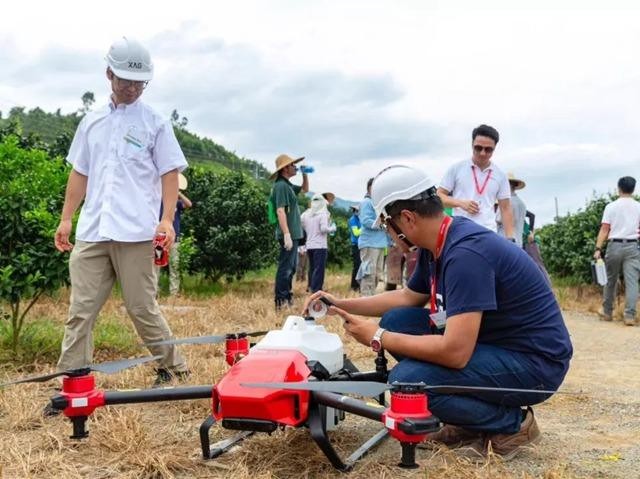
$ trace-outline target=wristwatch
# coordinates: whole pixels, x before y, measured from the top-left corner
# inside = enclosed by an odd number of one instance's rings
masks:
[[[382,328],[378,328],[371,340],[370,345],[373,351],[375,352],[379,352],[382,348],[381,338],[386,329]]]

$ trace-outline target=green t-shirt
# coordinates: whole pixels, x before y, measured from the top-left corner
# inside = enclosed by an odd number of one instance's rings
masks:
[[[303,233],[301,224],[300,213],[298,204],[297,195],[301,190],[301,186],[297,186],[292,184],[286,179],[282,177],[278,177],[273,187],[270,198],[276,209],[284,207],[287,219],[287,223],[292,240],[302,239]],[[283,239],[283,233],[280,227],[279,222],[276,225],[276,239]]]

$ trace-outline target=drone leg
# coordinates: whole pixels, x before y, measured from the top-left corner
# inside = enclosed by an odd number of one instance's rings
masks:
[[[401,460],[399,467],[409,469],[413,469],[418,468],[418,464],[415,461],[415,456],[416,444],[414,443],[401,442],[402,453]]]
[[[202,453],[205,460],[212,459],[218,457],[246,438],[254,434],[254,431],[244,431],[232,438],[220,441],[211,446],[209,438],[209,431],[216,421],[211,415],[200,425],[200,436]]]
[[[205,459],[210,459],[210,449],[209,430],[216,422],[213,416],[209,415],[201,425],[199,430],[203,457]]]
[[[87,420],[87,416],[76,416],[70,418],[73,426],[73,435],[69,437],[72,439],[82,439],[88,437],[88,433],[86,430],[85,425]]]
[[[308,418],[308,425],[312,438],[328,459],[335,468],[343,472],[347,472],[352,468],[352,464],[348,465],[343,462],[331,444],[327,436],[323,413],[324,407],[312,400],[309,405]]]

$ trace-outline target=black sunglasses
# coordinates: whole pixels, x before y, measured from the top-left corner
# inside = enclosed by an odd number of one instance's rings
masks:
[[[473,145],[473,149],[475,153],[482,153],[483,149],[487,154],[492,154],[496,148],[489,146]]]

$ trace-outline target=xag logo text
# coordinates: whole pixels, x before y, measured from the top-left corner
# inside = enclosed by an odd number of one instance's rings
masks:
[[[135,62],[129,61],[128,63],[128,67],[131,68],[141,69],[142,67],[142,63],[140,62]]]

